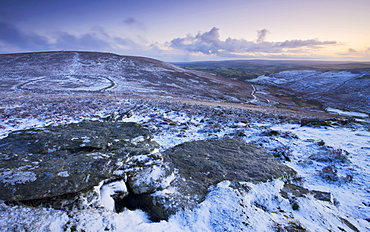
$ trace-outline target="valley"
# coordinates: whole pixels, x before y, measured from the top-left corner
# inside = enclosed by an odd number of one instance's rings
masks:
[[[243,61],[238,61],[201,62],[185,63],[177,63],[182,67],[210,72],[215,75],[218,75],[252,84],[256,90],[254,95],[259,97],[260,101],[255,98],[252,102],[258,105],[267,105],[284,108],[312,109],[313,110],[324,110],[329,107],[333,108],[338,107],[343,110],[352,111],[357,111],[369,114],[369,82],[370,64],[365,62],[351,63],[346,62],[310,61],[267,61],[261,60]]]

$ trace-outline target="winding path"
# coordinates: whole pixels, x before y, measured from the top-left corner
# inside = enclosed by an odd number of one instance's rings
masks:
[[[257,101],[257,97],[255,96],[256,90],[255,86],[253,85],[251,85],[253,89],[252,93],[251,91],[251,95],[253,98],[254,99],[249,102],[252,102]]]

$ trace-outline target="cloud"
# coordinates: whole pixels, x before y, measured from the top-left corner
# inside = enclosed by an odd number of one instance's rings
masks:
[[[265,29],[261,29],[263,30],[258,30],[257,33],[257,43],[260,43],[265,41],[266,35],[270,33],[269,30]]]
[[[198,38],[205,42],[209,43],[213,43],[219,40],[219,29],[215,27],[214,27],[208,32],[206,32],[202,34],[198,33],[197,38]]]
[[[137,41],[140,39],[134,41],[134,40],[131,39],[126,37],[114,37],[112,43],[114,46],[115,50],[118,50],[124,52],[129,52],[134,55],[135,55],[135,50],[137,54],[138,53],[145,50],[148,50],[145,43],[141,43]]]
[[[338,43],[335,41],[320,41],[317,39],[311,39],[309,40],[287,40],[283,42],[278,42],[273,45],[284,48],[291,48],[308,47],[313,47],[325,45],[334,45]]]
[[[351,57],[370,57],[370,47],[366,47],[365,49],[361,50],[356,50],[352,48],[349,48],[346,52],[342,53],[337,53],[337,55]]]
[[[176,49],[183,50],[190,52],[200,52],[204,54],[216,54],[222,47],[221,43],[222,43],[219,38],[219,32],[218,34],[219,29],[215,27],[214,27],[208,32],[202,33],[199,33],[195,36],[190,35],[190,34],[183,38],[176,38],[171,41],[170,44],[171,47]]]
[[[146,30],[146,28],[145,24],[144,24],[137,20],[133,17],[129,17],[125,19],[122,22],[123,24],[132,28],[134,28],[142,30]]]
[[[69,33],[65,32],[59,32],[56,39],[56,42],[51,45],[53,48],[58,49],[79,50],[105,50],[110,48],[111,47],[109,43],[105,40],[100,39],[96,34],[92,33],[86,33],[79,36],[73,35]]]
[[[51,51],[59,50],[94,51],[102,51],[113,52],[123,54],[137,55],[144,56],[149,55],[152,57],[156,57],[156,55],[163,51],[157,48],[150,46],[145,38],[138,36],[133,36],[129,37],[123,36],[113,36],[107,33],[106,32],[103,27],[95,26],[88,31],[77,35],[66,31],[56,31],[46,37],[36,33],[29,33],[22,30],[13,24],[2,22],[0,20],[0,53],[17,52]]]
[[[84,33],[76,34],[65,31],[57,31],[52,34],[46,35],[41,35],[34,32],[26,32],[12,24],[0,21],[0,53],[9,52],[43,51],[60,50],[75,50],[106,51],[134,55],[147,56],[161,59],[165,58],[168,61],[188,59],[201,59],[205,60],[209,59],[226,58],[287,58],[291,57],[308,58],[312,56],[319,57],[312,52],[327,46],[341,45],[335,41],[321,41],[317,39],[301,40],[289,40],[278,42],[272,42],[266,41],[266,37],[270,32],[266,29],[258,30],[255,40],[238,39],[229,37],[225,39],[220,39],[220,28],[214,27],[206,32],[199,32],[195,35],[189,34],[183,37],[175,38],[168,42],[164,43],[154,42],[150,44],[146,38],[138,35],[124,36],[113,36],[107,33],[103,27],[96,26],[92,28]],[[358,51],[350,49],[343,54],[335,54],[348,57],[357,57],[364,56],[369,57],[370,50],[362,51]],[[140,26],[134,17],[126,18],[123,23],[129,26]]]
[[[21,30],[17,27],[12,24],[0,22],[0,45],[2,43],[1,52],[9,52],[9,50],[22,52],[23,51],[58,50],[106,50],[111,48],[110,43],[106,39],[107,35],[103,33],[100,36],[100,32],[94,33],[87,33],[79,35],[74,35],[70,33],[60,31],[56,32],[54,36],[50,36],[50,38],[45,37],[35,33],[27,33]],[[105,39],[101,39],[100,37],[105,37]]]
[[[220,40],[219,29],[214,26],[210,31],[203,33],[199,33],[194,36],[189,34],[185,37],[173,39],[170,43],[170,47],[180,50],[192,53],[199,53],[211,55],[229,56],[233,56],[236,54],[242,54],[249,55],[265,53],[270,54],[287,53],[296,53],[308,48],[312,49],[316,49],[326,45],[336,45],[337,41],[319,41],[318,39],[300,40],[287,40],[283,42],[265,42],[266,35],[270,33],[267,29],[264,29],[257,31],[257,37],[256,42],[239,39],[228,38],[224,40]]]
[[[4,22],[0,22],[0,39],[3,43],[10,44],[13,46],[23,49],[27,49],[31,47],[35,49],[35,50],[42,49],[46,46],[48,45],[48,39],[45,37],[32,33],[28,34],[21,31],[15,26],[12,24]]]

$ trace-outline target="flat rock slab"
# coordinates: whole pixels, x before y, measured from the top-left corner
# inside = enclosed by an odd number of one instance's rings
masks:
[[[204,195],[209,187],[224,180],[228,180],[234,182],[265,182],[273,179],[292,176],[296,174],[294,170],[283,164],[262,148],[255,145],[246,143],[236,140],[229,139],[227,140],[205,140],[189,142],[181,144],[164,152],[163,155],[169,161],[182,177],[186,179],[188,191],[193,194]]]
[[[205,199],[209,188],[225,180],[231,181],[231,186],[243,192],[248,191],[243,184],[243,182],[263,182],[279,178],[287,178],[295,176],[296,172],[276,159],[264,149],[252,144],[245,143],[237,140],[228,139],[226,140],[204,140],[188,142],[181,144],[167,150],[162,153],[166,165],[177,174],[175,179],[169,185],[178,191],[166,191],[145,196],[141,199],[145,204],[152,217],[156,220],[167,220],[169,216],[183,209],[192,209]]]
[[[103,180],[118,178],[113,173],[123,167],[125,162],[131,155],[150,154],[158,145],[152,138],[149,131],[134,123],[114,122],[101,122],[85,121],[79,123],[25,130],[11,133],[8,137],[0,140],[0,199],[6,201],[18,201],[38,199],[73,193],[96,186]]]

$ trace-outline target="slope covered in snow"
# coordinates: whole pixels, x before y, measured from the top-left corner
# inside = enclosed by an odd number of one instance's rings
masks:
[[[367,68],[360,70],[328,71],[304,70],[285,71],[268,75],[263,75],[249,81],[249,82],[264,86],[277,87],[280,91],[298,98],[319,102],[325,107],[337,108],[349,111],[356,111],[369,114],[370,110],[370,94],[369,90],[370,84],[370,72]]]
[[[247,102],[250,98],[251,85],[194,71],[186,70],[167,63],[152,59],[142,57],[122,56],[106,53],[82,52],[46,52],[44,53],[4,54],[0,55],[1,82],[0,89],[3,93],[10,91],[14,94],[33,93],[43,94],[48,93],[68,92],[76,94],[97,93],[105,92],[114,95],[160,96],[193,99],[215,100],[237,102]]]
[[[120,181],[95,186],[95,198],[81,197],[82,205],[74,209],[56,209],[30,205],[25,202],[0,202],[0,227],[2,231],[339,231],[370,231],[370,186],[368,181],[370,177],[370,127],[367,116],[362,119],[325,113],[279,109],[243,104],[228,104],[222,91],[228,92],[230,98],[241,102],[253,100],[252,87],[248,85],[242,90],[232,90],[238,84],[196,72],[191,72],[160,62],[144,58],[122,57],[105,53],[51,53],[11,55],[0,62],[4,71],[0,84],[2,99],[0,106],[0,137],[5,138],[9,133],[25,129],[79,122],[86,120],[101,121],[112,119],[127,122],[136,122],[150,131],[159,146],[157,151],[161,152],[185,142],[207,139],[233,139],[257,145],[265,149],[277,159],[297,172],[295,178],[283,177],[263,183],[240,182],[236,185],[229,181],[223,181],[210,187],[205,199],[196,208],[179,211],[168,219],[157,222],[151,221],[147,213],[140,209],[125,209],[121,212],[115,212],[111,194],[116,191],[126,191],[126,186]],[[10,184],[14,181],[25,181],[34,179],[32,175],[21,176],[16,173],[10,173],[0,167],[0,180]],[[288,83],[289,75],[300,75],[299,71],[276,79],[277,83]],[[176,188],[167,188],[154,194],[176,194]],[[147,178],[158,179],[162,173],[154,168]],[[312,73],[300,71],[303,79],[309,79]],[[344,74],[339,77],[345,80],[353,78],[352,74]],[[175,177],[171,175],[162,182],[171,182]],[[138,155],[136,159],[147,160],[147,156]],[[58,176],[67,177],[70,173],[60,172]],[[190,86],[184,93],[178,90]],[[91,82],[86,80],[91,76]],[[244,91],[242,96],[239,91]]]
[[[167,221],[151,222],[142,210],[125,210],[119,214],[104,208],[90,208],[68,211],[20,206],[9,206],[2,203],[0,224],[5,231],[17,230],[60,231],[101,231],[107,229],[113,231],[234,231],[242,230],[251,231],[276,231],[293,230],[320,231],[324,230],[341,231],[355,228],[359,231],[365,231],[370,228],[370,224],[367,220],[369,216],[369,164],[370,134],[366,125],[352,123],[344,127],[337,121],[330,122],[330,126],[302,126],[286,118],[282,120],[267,114],[257,113],[248,111],[177,104],[169,104],[165,102],[146,102],[130,100],[110,102],[111,105],[98,104],[98,109],[77,120],[90,119],[100,120],[110,114],[104,110],[107,106],[112,109],[131,110],[131,116],[123,120],[141,123],[154,133],[154,138],[160,145],[161,151],[186,141],[214,138],[234,138],[262,146],[298,172],[297,184],[307,189],[330,193],[329,199],[317,200],[311,192],[303,196],[286,199],[280,194],[284,186],[284,179],[260,184],[245,183],[243,192],[229,187],[230,182],[223,182],[211,188],[205,200],[195,210],[179,212]],[[331,180],[322,175],[323,168],[334,165],[337,171]],[[331,151],[340,149],[347,152],[337,159],[325,159]],[[38,125],[25,119],[19,123],[28,128]],[[324,158],[320,159],[313,156],[321,153]],[[40,117],[39,122],[46,123],[46,119]],[[49,123],[56,123],[53,119],[49,119]],[[298,209],[293,207],[292,204],[297,204]],[[99,191],[111,191],[106,188]]]

